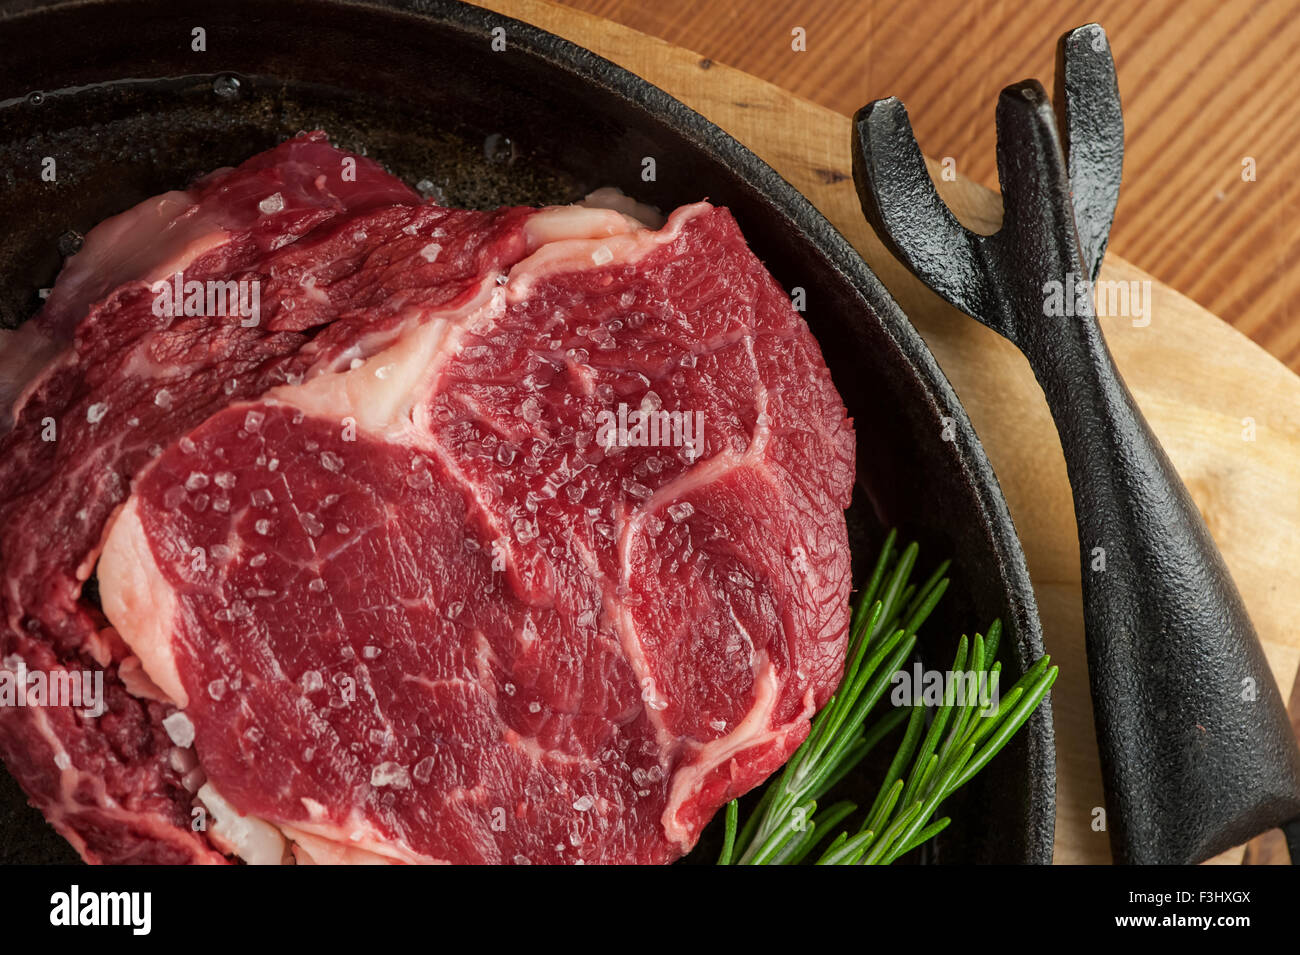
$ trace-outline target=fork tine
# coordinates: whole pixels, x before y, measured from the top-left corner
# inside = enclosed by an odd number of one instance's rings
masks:
[[[1072,192],[1075,218],[1089,278],[1095,281],[1105,252],[1122,179],[1124,125],[1115,67],[1106,33],[1100,25],[1092,22],[1063,35],[1058,43],[1055,91],[1055,102]]]
[[[1072,247],[1075,225],[1065,162],[1051,102],[1039,81],[1030,79],[1002,89],[996,111],[998,176],[1004,207],[1003,226],[993,239],[1007,264],[1021,263],[1021,273],[1028,264],[1040,270],[1051,261],[1073,262],[1077,250]],[[1047,248],[1048,243],[1059,243],[1065,238],[1069,239],[1062,248]],[[1052,270],[1051,278],[1063,278]],[[1006,272],[1014,278],[1018,272]]]
[[[854,134],[858,148],[853,150],[853,176],[864,214],[890,251],[916,276],[953,306],[1000,331],[995,316],[986,305],[985,269],[981,263],[983,237],[962,227],[935,189],[903,104],[895,97],[870,102],[854,116]]]

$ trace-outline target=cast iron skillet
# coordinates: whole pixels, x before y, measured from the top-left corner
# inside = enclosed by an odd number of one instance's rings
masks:
[[[525,24],[448,0],[366,2],[229,0],[195,9],[171,0],[65,2],[0,1],[0,323],[12,327],[32,314],[78,233],[149,195],[184,186],[198,174],[245,159],[302,129],[324,128],[341,147],[363,151],[450,204],[565,203],[608,184],[666,210],[705,197],[732,210],[750,244],[786,289],[806,289],[808,319],[858,429],[857,495],[849,518],[856,573],[861,574],[891,524],[921,541],[924,566],[952,556],[958,576],[921,640],[932,665],[948,666],[957,634],[1003,619],[1006,675],[1013,679],[1043,651],[1039,621],[1020,546],[994,475],[956,396],[911,324],[855,251],[802,196],[749,151],[667,94],[588,51]],[[1056,772],[1050,709],[1045,704],[1009,748],[947,807],[955,820],[924,860],[948,863],[1047,863],[1052,855]],[[69,861],[74,857],[4,774],[0,792],[0,862]],[[42,159],[56,157],[57,183],[40,181]],[[643,158],[655,158],[656,180],[642,181]],[[193,28],[205,29],[206,52],[193,51]],[[505,51],[491,48],[497,28],[504,30]],[[707,832],[696,861],[712,848]]]

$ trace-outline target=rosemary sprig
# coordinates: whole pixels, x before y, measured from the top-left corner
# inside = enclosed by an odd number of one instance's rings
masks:
[[[918,631],[948,587],[946,560],[919,586],[910,583],[919,550],[914,542],[898,553],[895,532],[890,533],[853,614],[845,672],[838,690],[814,720],[808,736],[764,793],[742,828],[736,800],[727,805],[724,842],[718,865],[798,864],[814,858],[817,865],[890,864],[948,827],[950,818],[931,820],[940,805],[985,766],[1025,723],[1055,682],[1057,669],[1046,655],[1035,663],[1006,694],[996,697],[1001,665],[995,659],[1001,632],[1000,621],[993,621],[987,636],[961,637],[951,673],[965,676],[966,683],[948,680],[942,704],[934,709],[921,701],[892,709],[872,722],[867,721],[902,665],[913,656]],[[842,829],[814,855],[822,842],[860,808],[853,802],[841,799],[818,811],[818,803],[884,739],[903,726],[903,736],[873,802],[853,832]],[[981,699],[998,701],[986,713]],[[961,693],[965,687],[986,692]],[[935,710],[927,726],[928,709]]]

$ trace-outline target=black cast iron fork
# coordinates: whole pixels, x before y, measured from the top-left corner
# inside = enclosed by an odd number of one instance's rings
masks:
[[[997,159],[1005,216],[996,235],[977,235],[960,225],[935,191],[903,105],[895,98],[873,101],[854,117],[854,178],[864,213],[886,244],[914,274],[950,303],[1012,341],[1026,356],[1047,398],[1064,450],[1078,524],[1088,661],[1107,804],[1107,827],[1115,860],[1128,863],[1188,863],[1201,861],[1300,815],[1300,755],[1279,693],[1238,592],[1201,516],[1114,366],[1095,315],[1091,290],[1104,254],[1122,177],[1123,125],[1113,60],[1103,28],[1093,23],[1063,35],[1058,46],[1056,110],[1036,79],[1004,88],[997,106]]]

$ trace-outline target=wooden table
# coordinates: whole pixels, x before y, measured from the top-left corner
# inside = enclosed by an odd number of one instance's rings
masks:
[[[1094,808],[1103,802],[1087,680],[1077,546],[1065,464],[1046,405],[1023,357],[1006,341],[942,303],[886,252],[860,213],[849,171],[849,118],[700,54],[573,9],[541,0],[478,0],[481,4],[565,36],[659,85],[745,143],[813,201],[859,250],[919,330],[963,401],[997,474],[1025,550],[1049,650],[1062,670],[1052,697],[1058,754],[1057,862],[1107,862],[1108,837],[1091,829]],[[1102,327],[1121,372],[1200,508],[1242,592],[1283,695],[1291,692],[1300,657],[1300,378],[1213,314],[1158,280],[1153,280],[1150,322],[1139,327],[1123,318],[1103,318]],[[985,233],[996,229],[1001,213],[997,194],[961,175],[937,186],[960,220]],[[1112,251],[1102,272],[1104,280],[1145,281],[1150,275]],[[1279,834],[1253,842],[1245,857],[1252,862],[1282,861]],[[736,25],[752,41],[736,50],[759,46],[766,29],[756,9],[753,22]],[[1237,848],[1217,861],[1240,863],[1244,852]],[[982,108],[991,116],[996,90],[991,87]],[[1055,25],[1041,40],[1049,52],[1055,43]],[[1049,80],[1051,63],[1031,69]]]
[[[1293,0],[1157,0],[1153,2],[1060,0],[726,0],[561,0],[735,67],[848,116],[870,99],[897,94],[908,106],[923,150],[932,157],[952,157],[961,176],[997,188],[992,111],[1000,88],[1027,77],[1052,78],[1056,37],[1070,28],[1094,20],[1107,28],[1116,59],[1127,127],[1124,186],[1109,248],[1234,325],[1294,370],[1300,371],[1300,39],[1300,6]],[[805,28],[807,52],[791,50],[791,30]],[[1255,181],[1243,181],[1243,159],[1254,159]]]

